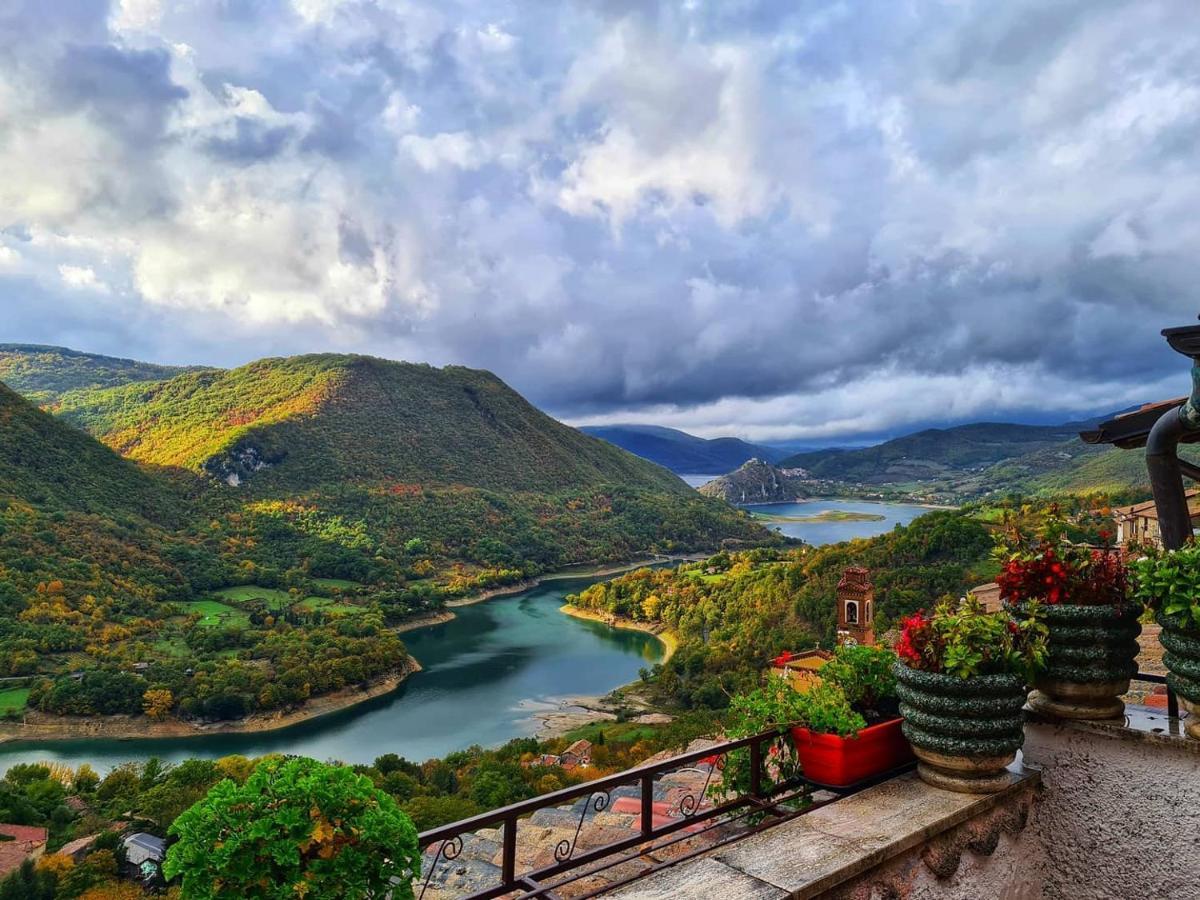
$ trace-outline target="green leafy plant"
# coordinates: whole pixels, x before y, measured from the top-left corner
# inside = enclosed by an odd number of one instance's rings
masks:
[[[321,900],[337,898],[390,898],[412,900],[412,881],[420,871],[417,833],[412,823],[390,796],[374,787],[370,780],[346,768],[303,758],[265,760],[242,786],[227,778],[214,786],[206,797],[181,814],[168,832],[180,840],[169,849],[163,872],[169,879],[182,875],[184,896],[197,900],[224,897]]]
[[[879,716],[894,715],[895,687],[896,679],[892,669],[897,655],[888,648],[863,645],[843,645],[836,650],[834,658],[820,672],[822,681],[840,688],[850,706],[861,713]]]
[[[988,612],[972,594],[957,602],[943,601],[929,614],[919,612],[903,620],[901,636],[896,647],[897,655],[911,668],[965,678],[977,675],[1010,673],[1020,675],[1029,683],[1045,663],[1048,629],[1041,619],[1039,604],[1031,600],[1022,619],[1018,621],[1005,610]]]
[[[1155,548],[1145,548],[1145,555],[1131,563],[1134,579],[1134,595],[1149,607],[1173,615],[1186,614],[1196,627],[1200,628],[1200,545],[1190,542],[1183,547],[1169,552]]]

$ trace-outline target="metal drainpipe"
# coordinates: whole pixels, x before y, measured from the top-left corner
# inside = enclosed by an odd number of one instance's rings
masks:
[[[1173,349],[1191,356],[1193,364],[1191,371],[1192,391],[1187,401],[1180,407],[1170,410],[1158,419],[1148,437],[1146,447],[1146,462],[1158,516],[1162,544],[1167,549],[1179,549],[1192,535],[1192,524],[1183,482],[1183,475],[1177,453],[1178,446],[1183,437],[1200,431],[1200,326],[1163,330]]]

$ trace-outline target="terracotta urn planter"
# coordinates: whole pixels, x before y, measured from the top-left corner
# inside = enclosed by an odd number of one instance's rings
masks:
[[[1180,703],[1191,715],[1191,723],[1187,725],[1186,732],[1190,737],[1200,740],[1200,631],[1187,613],[1169,614],[1161,610],[1156,613],[1156,619],[1162,627],[1160,641],[1164,649],[1163,662],[1168,670],[1167,681],[1178,697]]]
[[[1061,719],[1105,719],[1123,716],[1124,704],[1120,697],[1128,692],[1131,678],[1137,671],[1138,637],[1141,632],[1141,604],[1129,602],[1117,605],[1041,604],[1041,617],[1049,629],[1047,663],[1028,698],[1029,705],[1039,712]],[[1025,616],[1025,603],[1010,604],[1014,617]]]
[[[894,770],[911,762],[914,755],[902,730],[902,719],[897,717],[863,729],[856,736],[848,737],[814,732],[804,727],[793,727],[791,733],[805,778],[819,785],[834,787],[848,787]]]
[[[1005,771],[1024,741],[1024,709],[1026,690],[1022,678],[1007,674],[986,675],[964,678],[912,669],[900,661],[895,667],[904,734],[918,759],[918,773],[924,781],[939,788],[968,793],[993,793],[1006,787],[1010,780]]]

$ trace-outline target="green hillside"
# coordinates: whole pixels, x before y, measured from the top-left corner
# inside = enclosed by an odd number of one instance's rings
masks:
[[[0,385],[0,676],[31,676],[27,704],[44,714],[138,714],[153,689],[156,711],[191,719],[225,719],[293,706],[310,697],[395,674],[408,658],[392,627],[451,598],[521,581],[551,569],[673,552],[782,541],[737,510],[696,494],[669,472],[547,418],[489,373],[393,363],[361,357],[315,356],[259,362],[233,371],[188,371],[165,380],[69,391],[57,403],[63,415],[50,415]],[[124,458],[75,425],[92,430],[129,458]]]
[[[20,500],[44,511],[94,513],[110,518],[134,516],[156,519],[173,518],[178,512],[177,504],[164,485],[137,466],[78,430],[39,410],[6,386],[0,383],[0,497]]]
[[[1143,450],[1124,450],[1112,447],[1085,444],[1077,438],[1031,453],[989,468],[981,474],[981,482],[994,490],[1006,490],[1034,494],[1102,494],[1115,498],[1142,499],[1149,496],[1150,488]]]
[[[1077,437],[1078,426],[1036,426],[996,423],[976,423],[945,429],[929,429],[890,440],[876,446],[851,450],[826,450],[795,454],[777,464],[783,468],[799,467],[807,470],[814,478],[868,484],[886,484],[935,479],[973,470],[980,470],[1000,462],[1054,447]]]
[[[688,488],[669,472],[547,417],[490,373],[458,367],[437,368],[358,356],[316,355],[264,360],[234,370],[189,373],[164,382],[136,384],[66,397],[59,413],[132,459],[163,465],[184,467],[274,494],[344,483],[456,485],[503,491],[544,491],[608,483],[687,496]]]
[[[25,344],[0,344],[0,381],[40,405],[52,405],[63,395],[71,391],[100,389],[138,381],[158,380],[172,377],[188,369],[81,352],[59,347]]]

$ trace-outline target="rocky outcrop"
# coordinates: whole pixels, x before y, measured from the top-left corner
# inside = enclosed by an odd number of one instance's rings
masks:
[[[762,460],[756,458],[750,460],[735,471],[705,484],[698,490],[705,495],[720,498],[736,505],[793,501],[808,496],[804,479],[794,474],[790,474]]]

